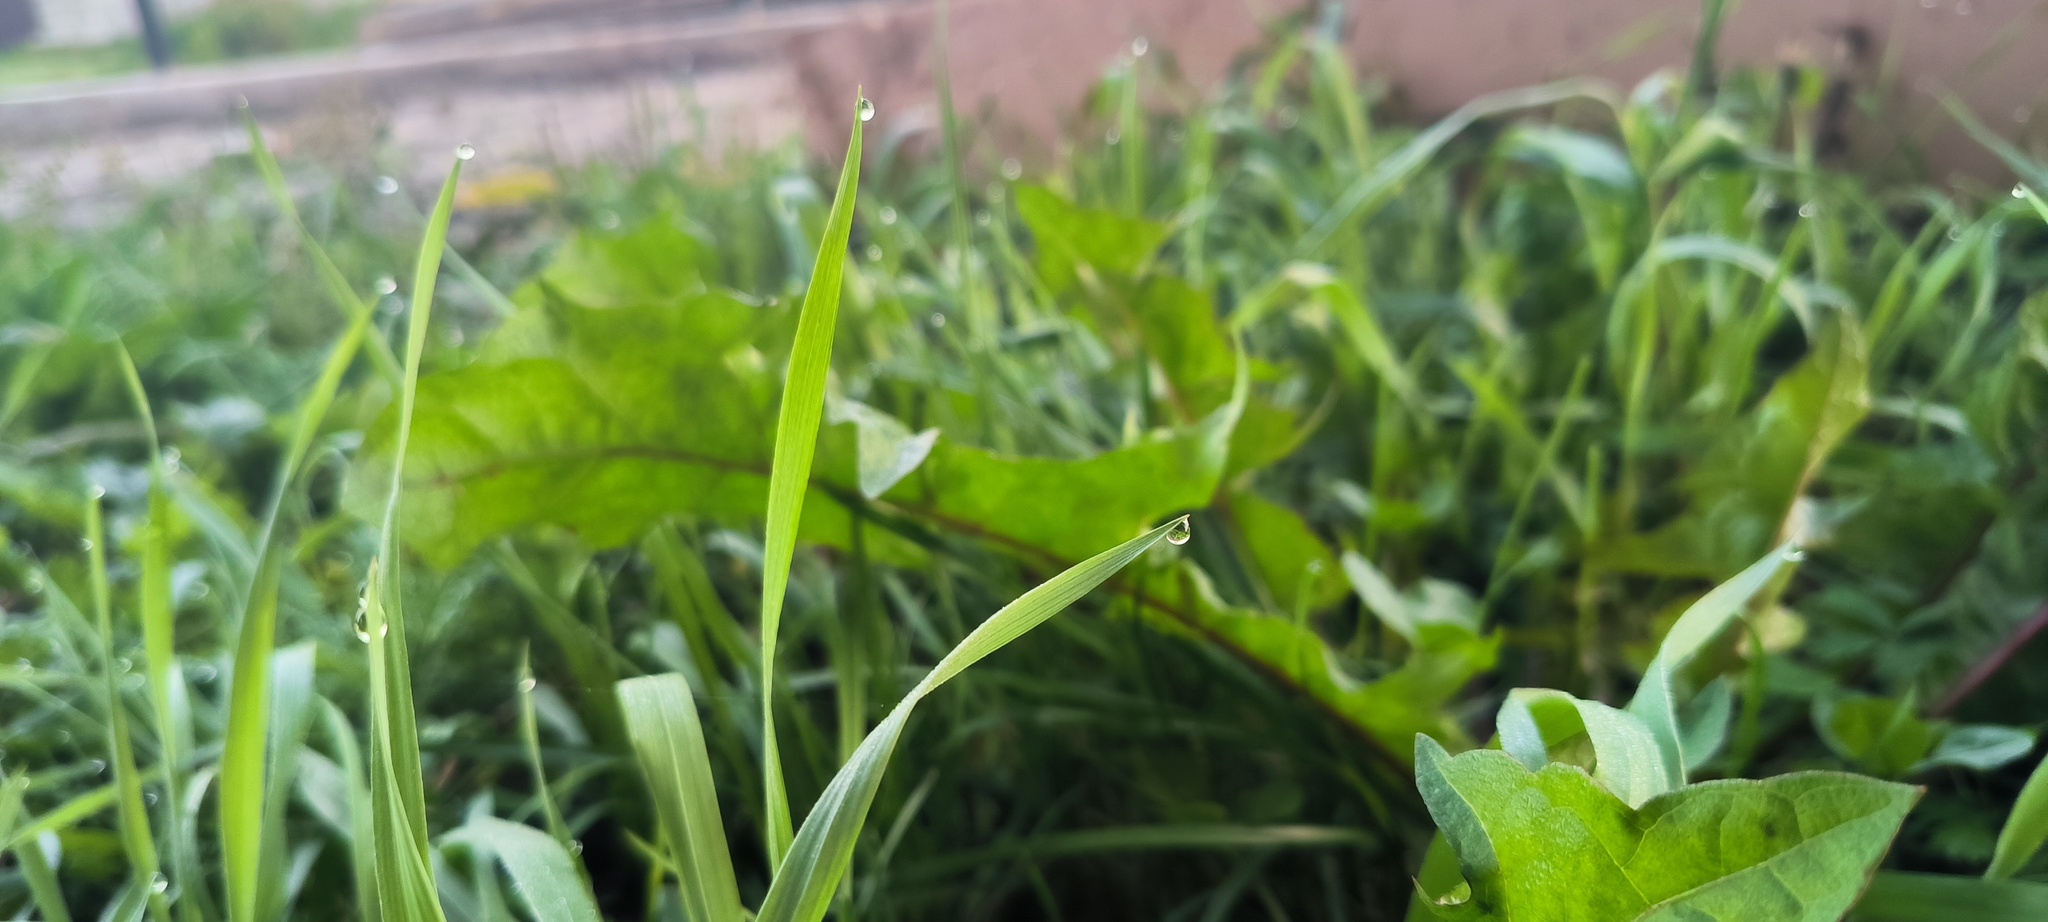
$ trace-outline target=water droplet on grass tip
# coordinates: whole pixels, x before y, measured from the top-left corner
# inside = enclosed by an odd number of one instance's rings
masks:
[[[463,143],[456,148],[455,155],[458,160],[465,161],[471,160],[476,155],[476,150],[471,144]]]
[[[569,850],[571,854],[580,856],[584,850],[584,845],[580,840],[572,839],[569,844]]]
[[[104,760],[94,759],[88,765],[91,774],[99,775],[105,772],[107,764]]]
[[[1105,134],[1105,142],[1109,145],[1116,145],[1120,143],[1121,137],[1119,128],[1115,127],[1110,127]]]
[[[99,484],[94,484],[90,487],[89,494],[92,499],[98,499],[103,498],[106,494],[105,488]]]
[[[1818,213],[1818,209],[1816,205],[1812,203],[1806,203],[1800,207],[1798,213],[1801,218],[1812,218]]]
[[[132,661],[125,657],[117,657],[112,663],[115,672],[119,674],[127,674],[132,668]]]
[[[375,281],[375,291],[381,296],[389,296],[397,291],[397,284],[396,279],[389,275],[382,275]]]
[[[247,95],[237,94],[234,101],[234,106],[237,110],[246,111],[250,108],[250,104]]]
[[[156,792],[152,791],[144,791],[144,797],[145,803],[152,806],[156,804],[158,798]]]
[[[79,543],[81,550],[90,551],[93,547],[93,542],[89,539],[81,539]]]
[[[1001,174],[1005,179],[1016,180],[1022,176],[1023,168],[1020,160],[1016,158],[1006,158],[1001,165]]]
[[[2011,191],[2012,197],[2022,199],[2026,198],[2027,190],[2024,184],[2016,184]]]
[[[879,211],[879,219],[883,225],[893,225],[897,222],[898,216],[897,212],[893,207],[885,206]]]
[[[176,472],[182,457],[181,451],[175,447],[165,449],[162,459],[164,466],[167,471]]]
[[[1188,518],[1184,517],[1172,523],[1166,535],[1166,539],[1171,545],[1179,546],[1187,544],[1191,538],[1191,526]]]
[[[1133,40],[1130,46],[1130,52],[1133,57],[1142,57],[1146,55],[1149,50],[1149,42],[1146,37],[1140,36]]]
[[[384,195],[393,195],[399,190],[399,184],[395,177],[384,175],[375,179],[374,188],[377,193]]]
[[[1807,556],[1806,550],[1800,547],[1795,546],[1787,549],[1784,555],[1786,561],[1791,562],[1799,562],[1805,560]]]
[[[522,693],[530,693],[534,691],[537,686],[537,680],[532,677],[527,677],[520,680],[518,687]]]
[[[169,882],[165,876],[159,873],[153,876],[150,882],[150,890],[156,894],[164,894],[169,888]]]
[[[872,101],[863,96],[859,100],[857,104],[857,117],[862,122],[867,122],[873,120],[875,113],[875,107]]]

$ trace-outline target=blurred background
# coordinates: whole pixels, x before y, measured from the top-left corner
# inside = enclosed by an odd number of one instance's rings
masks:
[[[836,118],[857,84],[880,103],[885,129],[912,133],[935,127],[929,49],[933,3],[915,0],[0,0],[0,209],[15,211],[34,201],[91,202],[190,173],[245,144],[230,110],[243,99],[272,130],[280,152],[360,163],[373,154],[408,173],[431,174],[454,138],[487,152],[475,175],[516,184],[530,170],[595,158],[639,158],[681,140],[759,148],[800,136],[821,147],[837,137]],[[1886,118],[1853,123],[1846,142],[1866,165],[1940,176],[1955,171],[2002,182],[1995,158],[1957,133],[1936,102],[1951,95],[2023,145],[2037,137],[2048,59],[2025,52],[2048,38],[2048,11],[2035,0],[1807,0],[1733,4],[1719,46],[1729,65],[1819,65],[1857,87],[1857,104]],[[1659,67],[1685,64],[1699,11],[1692,0],[1353,0],[1344,4],[1345,47],[1360,71],[1381,85],[1395,111],[1420,119],[1442,114],[1479,94],[1572,74],[1632,83]],[[1189,87],[1213,84],[1294,6],[1277,0],[959,0],[950,31],[956,97],[963,111],[982,114],[998,156],[1043,157],[1101,72],[1140,38],[1169,55]]]

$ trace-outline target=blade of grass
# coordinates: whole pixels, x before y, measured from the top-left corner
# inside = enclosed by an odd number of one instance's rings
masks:
[[[149,479],[146,523],[140,534],[140,561],[138,613],[144,639],[147,673],[168,792],[182,791],[183,761],[173,706],[172,671],[175,667],[174,621],[170,603],[169,498],[164,482],[165,461],[155,422],[137,369],[125,346],[116,341],[116,349],[128,388],[147,438]],[[181,867],[177,854],[172,854],[172,867]]]
[[[262,137],[258,124],[245,107],[241,114],[250,140],[252,157],[280,214],[290,221],[314,266],[331,300],[354,325],[368,326],[375,315],[372,309],[357,296],[345,277],[303,222],[278,164]],[[380,374],[395,388],[404,375],[388,344],[381,338],[372,338],[370,355]]]
[[[937,688],[983,658],[1054,616],[1162,541],[1184,542],[1189,532],[1185,516],[1100,553],[1028,591],[975,628],[934,667],[869,735],[827,786],[777,870],[756,922],[817,922],[824,917],[852,860],[853,850],[894,749],[916,705]]]
[[[1996,841],[1993,859],[1984,874],[1986,880],[2008,879],[2025,867],[2048,839],[2048,758],[2044,758],[2031,775],[2023,788]]]
[[[701,724],[687,681],[679,673],[635,678],[618,683],[616,690],[636,756],[653,798],[662,835],[681,878],[681,896],[689,918],[703,922],[740,922],[744,919]]]
[[[109,757],[118,794],[120,841],[129,863],[131,880],[149,894],[149,914],[159,922],[169,918],[167,903],[157,882],[161,880],[158,856],[143,795],[141,778],[136,766],[118,677],[114,667],[110,596],[99,490],[95,488],[86,505],[85,516],[91,598],[101,646],[108,711]],[[37,848],[32,839],[27,847]]]
[[[371,312],[361,311],[332,349],[313,388],[302,401],[293,434],[279,465],[256,543],[257,558],[238,633],[221,767],[220,826],[224,874],[228,884],[230,919],[257,920],[262,892],[277,882],[258,870],[266,850],[266,799],[275,785],[265,782],[265,741],[270,725],[270,677],[283,549],[278,546],[277,525],[283,503],[335,398],[341,381],[370,328]]]
[[[458,152],[427,225],[416,263],[390,485],[382,515],[378,554],[371,565],[364,598],[364,636],[369,650],[371,731],[369,769],[377,895],[382,918],[396,922],[445,922],[435,881],[425,816],[424,794],[400,587],[398,520],[405,457],[438,272],[462,165],[474,152],[465,144]]]
[[[791,844],[791,815],[776,737],[773,706],[778,635],[803,498],[808,486],[818,435],[858,181],[862,147],[862,122],[872,114],[872,105],[863,97],[859,100],[843,169],[800,315],[779,412],[768,496],[761,613],[761,705],[767,853],[771,865],[779,864]]]
[[[449,836],[450,840],[485,846],[502,864],[536,922],[601,922],[595,902],[568,849],[549,835],[531,827],[487,816],[476,816]]]

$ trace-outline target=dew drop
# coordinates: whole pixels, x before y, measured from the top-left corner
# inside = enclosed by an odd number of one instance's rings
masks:
[[[1188,518],[1183,517],[1172,523],[1166,536],[1166,540],[1172,545],[1179,546],[1187,544],[1191,538],[1191,526]]]
[[[396,292],[397,284],[396,279],[389,275],[382,275],[375,282],[375,291],[381,296],[387,296]]]
[[[876,244],[871,244],[865,249],[865,254],[870,261],[880,261],[884,254],[882,248]]]
[[[81,550],[90,551],[93,547],[93,542],[89,539],[81,539],[79,543]]]
[[[104,760],[94,759],[88,765],[91,774],[97,775],[105,772],[107,764]]]
[[[132,661],[125,657],[117,657],[112,663],[114,670],[117,674],[126,674],[132,669],[133,665]]]
[[[238,94],[233,102],[236,109],[242,111],[246,111],[250,109],[250,104],[246,95]]]
[[[1299,112],[1293,106],[1283,106],[1277,113],[1278,124],[1284,129],[1294,128],[1299,122]]]
[[[621,219],[616,211],[606,210],[599,213],[598,218],[598,223],[603,229],[610,230],[616,229],[622,224]]]
[[[382,195],[393,195],[399,190],[399,184],[396,178],[388,175],[382,175],[375,180],[374,187],[375,191]]]
[[[1110,127],[1105,134],[1105,142],[1109,145],[1115,145],[1119,144],[1121,139],[1120,128],[1116,127]]]
[[[159,873],[152,877],[149,887],[152,893],[159,894],[165,893],[169,888],[169,882],[165,876]]]
[[[1143,36],[1139,36],[1132,41],[1130,47],[1130,52],[1133,57],[1144,57],[1149,50],[1149,42],[1147,38]]]
[[[181,460],[182,455],[180,450],[176,447],[166,448],[163,454],[163,462],[164,466],[167,471],[176,471]]]
[[[1812,203],[1806,203],[1799,208],[1798,213],[1801,218],[1812,218],[1818,213],[1818,209],[1816,205]]]
[[[101,485],[96,483],[91,486],[89,492],[90,498],[97,499],[103,498],[106,494],[106,489]]]
[[[59,745],[68,745],[72,740],[72,734],[67,730],[59,730],[56,735],[56,740]]]
[[[42,583],[40,579],[32,577],[25,581],[24,587],[29,594],[38,594],[42,589]]]
[[[859,100],[857,104],[857,116],[861,122],[867,122],[873,120],[875,113],[875,107],[872,101],[863,96]]]
[[[981,226],[989,226],[992,221],[992,217],[989,211],[983,210],[977,212],[975,216],[976,223]]]
[[[1959,227],[1951,227],[1948,231],[1946,236],[1951,241],[1960,241],[1963,236],[1963,230]]]
[[[534,691],[537,686],[537,680],[532,677],[527,677],[520,680],[518,687],[522,693],[530,693]]]
[[[1323,573],[1325,566],[1321,560],[1311,560],[1305,566],[1307,573],[1312,577],[1318,577]]]
[[[931,324],[934,328],[943,328],[947,322],[946,317],[941,313],[935,312],[931,314],[929,319]]]
[[[470,161],[476,155],[476,150],[471,144],[463,143],[456,148],[455,155],[459,161]]]
[[[1806,550],[1800,547],[1795,546],[1788,549],[1784,554],[1785,560],[1789,562],[1799,562],[1805,560],[1807,556]]]
[[[584,845],[579,839],[572,839],[569,844],[569,850],[571,854],[580,856],[584,850]]]
[[[202,664],[194,669],[193,679],[197,684],[210,684],[218,677],[218,671],[214,666]]]
[[[879,219],[882,224],[887,225],[894,225],[898,219],[898,213],[892,206],[884,206],[879,213]]]
[[[2022,184],[2016,184],[2011,191],[2012,197],[2022,199],[2026,198],[2026,187]]]
[[[1012,157],[1004,160],[1001,165],[1001,174],[1005,179],[1012,180],[1018,179],[1022,176],[1023,168],[1020,159]]]
[[[147,805],[153,806],[157,803],[158,797],[155,791],[144,791],[144,800]]]
[[[25,658],[16,659],[15,666],[18,672],[25,674],[29,674],[35,672],[35,666],[31,661]]]

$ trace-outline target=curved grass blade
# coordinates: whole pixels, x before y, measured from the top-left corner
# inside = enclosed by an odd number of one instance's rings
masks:
[[[150,916],[160,922],[169,918],[167,902],[155,882],[160,880],[160,864],[143,795],[141,778],[135,762],[125,708],[114,666],[110,597],[100,499],[97,490],[87,501],[85,515],[90,587],[95,620],[99,635],[107,701],[110,757],[117,794],[120,840],[130,866],[131,881],[149,895],[148,901]],[[37,848],[32,838],[27,848]]]
[[[449,836],[453,841],[481,844],[502,863],[516,890],[537,922],[601,922],[595,903],[568,850],[547,833],[521,824],[487,816],[477,816]]]
[[[808,485],[817,442],[856,195],[862,148],[862,121],[873,109],[864,97],[859,102],[842,171],[820,249],[803,302],[778,417],[767,507],[761,623],[762,746],[767,828],[765,837],[770,864],[779,864],[791,841],[791,814],[777,745],[773,710],[775,662],[780,622],[804,495]]]
[[[1027,592],[979,625],[937,664],[869,735],[827,786],[780,864],[756,922],[817,922],[823,918],[852,860],[854,848],[894,749],[915,707],[924,697],[967,668],[1060,612],[1163,540],[1185,541],[1188,523],[1184,516],[1092,557]]]
[[[1728,625],[1777,574],[1783,565],[1798,558],[1798,550],[1789,544],[1775,550],[1728,581],[1717,586],[1687,609],[1667,633],[1626,710],[1641,719],[1655,737],[1661,751],[1670,790],[1686,784],[1686,765],[1672,679],[1673,675]]]
[[[258,920],[263,890],[275,889],[276,879],[259,871],[265,852],[266,798],[275,785],[265,783],[265,740],[269,729],[270,681],[282,563],[276,531],[280,510],[345,375],[367,334],[372,314],[360,312],[332,349],[313,388],[301,403],[293,435],[277,471],[256,544],[257,557],[238,635],[221,767],[220,825],[224,873],[228,884],[230,919]]]
[[[1989,880],[2008,878],[2019,872],[2048,841],[2048,758],[2044,758],[2031,775],[2022,790],[1997,839],[1992,860],[1984,875]]]
[[[680,673],[633,678],[617,684],[616,690],[636,755],[654,802],[662,835],[681,878],[681,897],[689,918],[698,922],[742,922],[745,918],[736,883],[700,719],[687,681]]]
[[[436,282],[461,167],[474,151],[466,146],[458,152],[428,223],[416,265],[390,486],[382,519],[378,556],[373,559],[364,599],[363,633],[369,649],[371,726],[369,771],[377,895],[382,917],[391,922],[440,922],[444,920],[435,883],[425,817],[424,794],[400,591],[397,522],[405,457]]]

